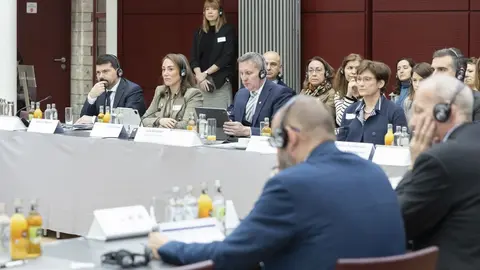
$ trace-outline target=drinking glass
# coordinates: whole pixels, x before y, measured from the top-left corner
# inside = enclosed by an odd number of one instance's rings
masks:
[[[72,107],[66,107],[65,110],[65,123],[67,128],[72,128],[73,126],[73,114]]]
[[[208,118],[207,121],[207,144],[214,144],[216,141],[216,133],[217,123],[215,118]]]

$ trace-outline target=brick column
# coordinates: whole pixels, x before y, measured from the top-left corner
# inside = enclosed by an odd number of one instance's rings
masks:
[[[79,118],[79,115],[84,102],[93,84],[93,51],[94,27],[93,0],[72,0],[72,16],[71,31],[72,31],[71,42],[71,105],[73,109],[74,121]]]

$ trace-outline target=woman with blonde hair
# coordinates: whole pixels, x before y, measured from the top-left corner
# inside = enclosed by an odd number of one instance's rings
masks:
[[[144,126],[151,127],[157,127],[174,129],[185,129],[190,118],[195,119],[195,108],[203,106],[203,99],[202,92],[196,88],[195,79],[194,75],[185,56],[181,54],[167,54],[162,61],[162,77],[164,84],[157,87],[152,101],[145,114],[143,121]]]
[[[204,107],[228,108],[232,101],[232,87],[231,83],[234,77],[236,64],[236,37],[234,27],[228,23],[221,4],[221,0],[206,0],[204,3],[203,16],[203,22],[201,27],[195,31],[191,51],[191,66],[195,74],[196,82],[202,91],[204,98]]]
[[[335,118],[335,114],[334,97],[335,91],[332,86],[332,81],[334,77],[334,70],[331,65],[322,58],[317,55],[309,60],[307,64],[306,69],[305,79],[303,83],[303,89],[301,90],[301,94],[308,95],[317,98],[326,105],[326,107],[330,109],[333,118]]]
[[[335,76],[333,83],[333,87],[336,91],[335,93],[334,100],[336,116],[335,122],[338,127],[341,125],[343,115],[346,108],[356,102],[359,98],[358,89],[356,83],[357,68],[360,64],[362,58],[359,54],[351,53],[343,59],[342,63]]]

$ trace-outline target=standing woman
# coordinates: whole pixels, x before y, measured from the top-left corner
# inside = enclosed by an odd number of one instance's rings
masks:
[[[416,63],[410,58],[402,58],[397,61],[396,84],[395,89],[393,93],[395,98],[391,100],[400,107],[404,108],[404,104],[405,100],[413,90],[412,91],[411,79],[413,74],[412,70]]]
[[[196,83],[202,91],[204,99],[204,107],[228,108],[232,101],[232,87],[231,83],[235,72],[236,58],[236,40],[234,27],[228,23],[221,4],[221,0],[206,0],[204,4],[203,19],[203,24],[194,34],[191,52],[191,66],[195,74]]]
[[[347,107],[358,101],[359,97],[358,89],[356,83],[357,68],[360,64],[362,58],[359,54],[351,53],[343,59],[342,63],[336,74],[334,79],[333,86],[336,92],[335,93],[334,100],[336,116],[336,125],[339,127],[341,124],[344,112]]]

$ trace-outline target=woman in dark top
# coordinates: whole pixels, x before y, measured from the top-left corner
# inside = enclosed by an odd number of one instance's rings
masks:
[[[416,63],[410,58],[401,58],[397,63],[396,82],[395,89],[391,96],[391,100],[395,102],[395,104],[404,108],[404,103],[407,98],[413,90],[412,89],[411,78],[413,74],[412,70]]]
[[[196,81],[203,94],[204,100],[204,107],[228,108],[232,101],[232,87],[231,82],[234,76],[236,61],[236,40],[234,27],[228,23],[222,9],[220,0],[206,0],[204,4],[204,15],[202,27],[194,32],[193,43],[191,51],[191,66],[194,70]]]

